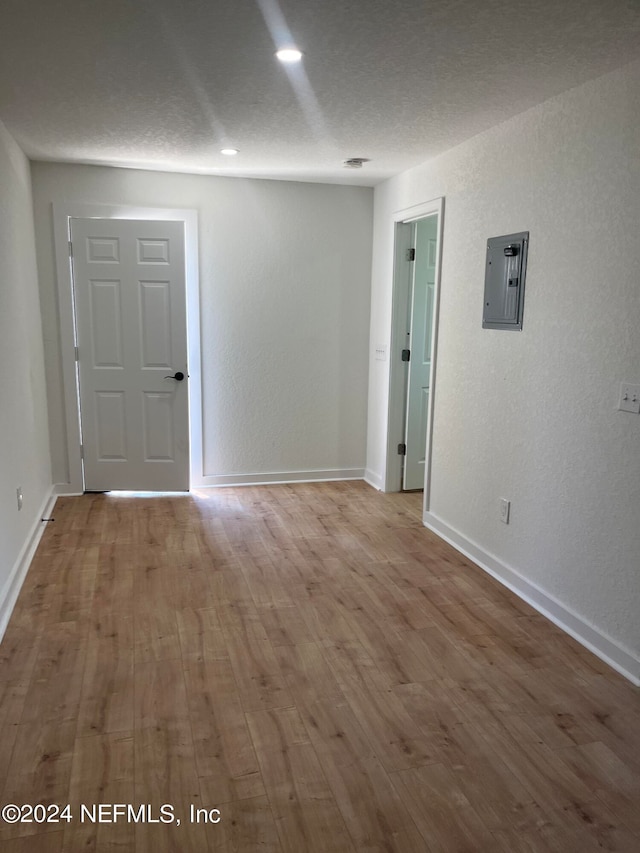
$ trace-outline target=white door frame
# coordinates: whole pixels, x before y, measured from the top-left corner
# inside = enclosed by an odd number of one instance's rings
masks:
[[[197,211],[193,209],[172,209],[118,205],[95,204],[64,201],[53,205],[54,242],[56,262],[61,361],[64,395],[69,483],[57,485],[57,494],[82,494],[84,488],[81,453],[80,404],[75,355],[76,340],[73,291],[72,264],[69,252],[69,219],[74,218],[161,220],[183,221],[185,225],[185,244],[187,323],[189,371],[190,486],[198,485],[203,474],[200,321],[197,230]]]
[[[404,441],[404,428],[406,393],[406,362],[402,362],[401,355],[405,340],[409,297],[408,277],[410,273],[409,266],[404,260],[404,230],[400,226],[434,214],[438,214],[437,242],[432,335],[433,355],[430,376],[430,389],[427,422],[427,447],[425,460],[424,512],[430,507],[430,486],[432,437],[436,382],[437,343],[444,205],[442,197],[395,212],[392,219],[394,255],[389,383],[387,423],[387,440],[385,482],[385,492],[397,492],[402,490],[402,458],[397,451],[398,444]]]

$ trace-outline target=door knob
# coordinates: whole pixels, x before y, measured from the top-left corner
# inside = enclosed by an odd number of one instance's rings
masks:
[[[164,377],[166,379],[173,379],[177,381],[182,381],[184,378],[184,373],[179,371],[173,375],[169,375]]]

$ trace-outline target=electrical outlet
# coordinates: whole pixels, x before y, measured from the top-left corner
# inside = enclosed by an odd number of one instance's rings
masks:
[[[638,414],[640,414],[640,385],[636,385],[627,383],[621,383],[620,392],[620,398],[618,406],[618,410]]]
[[[16,490],[17,504],[18,511],[22,510],[23,502],[23,493],[22,488],[20,485]]]
[[[509,524],[510,514],[510,501],[506,499],[500,499],[500,520],[505,524]]]

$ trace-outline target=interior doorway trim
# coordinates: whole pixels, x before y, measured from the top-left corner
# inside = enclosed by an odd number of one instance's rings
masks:
[[[397,451],[397,445],[403,441],[404,429],[406,385],[406,363],[401,360],[405,338],[408,307],[408,267],[405,261],[404,231],[399,226],[436,214],[438,218],[434,302],[432,324],[432,356],[427,422],[427,450],[425,462],[424,512],[429,509],[434,406],[436,390],[437,343],[444,207],[444,198],[441,197],[394,212],[392,219],[394,254],[389,380],[385,485],[385,492],[399,492],[402,487],[402,458]]]
[[[53,217],[62,378],[63,382],[67,459],[70,482],[56,486],[56,494],[81,494],[84,488],[81,453],[80,407],[75,358],[75,326],[73,292],[72,265],[69,253],[69,219],[76,218],[163,220],[183,221],[185,225],[185,242],[187,327],[189,376],[190,481],[192,485],[200,482],[203,469],[201,358],[198,258],[198,223],[196,210],[71,202],[53,203]]]

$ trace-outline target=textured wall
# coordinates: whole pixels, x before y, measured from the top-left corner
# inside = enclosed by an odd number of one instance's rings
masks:
[[[68,481],[60,367],[52,234],[51,203],[61,201],[198,209],[199,233],[205,476],[225,476],[279,472],[363,468],[365,452],[368,335],[373,191],[363,188],[169,174],[97,167],[34,163],[32,169],[49,388],[54,476],[57,482]]]
[[[29,167],[27,160],[0,123],[0,489],[0,609],[5,599],[6,584],[50,491],[51,483],[41,320],[39,304]],[[23,510],[17,511],[16,489],[22,485],[24,497]]]
[[[638,655],[640,643],[640,417],[615,411],[620,381],[640,382],[640,148],[640,64],[636,63],[555,98],[376,188],[371,339],[374,344],[389,339],[392,265],[392,212],[440,196],[446,196],[433,454],[432,512],[448,525],[540,587],[599,630]],[[482,331],[481,325],[486,238],[524,230],[531,231],[523,332]],[[383,478],[389,377],[380,363],[371,362],[367,469]],[[498,498],[512,499],[512,523],[506,527],[498,519]]]

